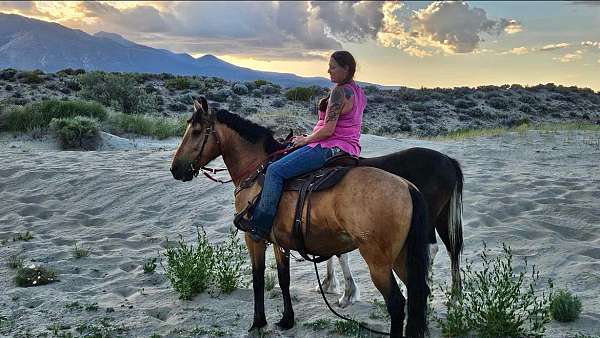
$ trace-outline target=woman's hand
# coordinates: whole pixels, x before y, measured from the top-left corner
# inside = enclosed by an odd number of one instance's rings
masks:
[[[300,147],[306,145],[308,142],[308,137],[302,135],[300,136],[295,136],[292,141],[295,148],[296,147]]]

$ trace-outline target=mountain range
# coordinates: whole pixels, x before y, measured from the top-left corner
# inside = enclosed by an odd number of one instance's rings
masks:
[[[48,22],[13,14],[0,14],[0,68],[13,68],[27,70],[39,69],[48,72],[54,72],[67,68],[124,72],[168,73],[182,75],[192,75],[213,76],[232,81],[265,80],[287,87],[315,85],[326,87],[332,85],[328,79],[321,77],[302,77],[294,74],[260,71],[242,67],[226,62],[212,55],[206,55],[197,58],[185,53],[175,53],[168,50],[149,47],[130,41],[115,33],[99,32],[92,35],[77,29],[71,29],[56,23]]]

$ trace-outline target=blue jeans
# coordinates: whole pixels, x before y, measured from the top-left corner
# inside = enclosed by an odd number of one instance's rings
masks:
[[[319,144],[313,148],[304,146],[288,155],[271,164],[267,169],[264,184],[259,203],[253,213],[252,224],[257,228],[257,232],[266,236],[271,230],[283,188],[284,180],[316,170],[322,167],[328,159],[337,154],[339,150],[337,147],[331,148],[322,148]]]

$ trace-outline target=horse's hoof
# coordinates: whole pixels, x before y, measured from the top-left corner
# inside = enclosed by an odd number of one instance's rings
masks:
[[[294,325],[294,321],[293,317],[288,317],[290,318],[283,317],[280,321],[276,323],[276,325],[279,329],[283,330],[287,330],[292,328]]]
[[[360,300],[360,296],[358,292],[355,292],[349,296],[345,295],[347,294],[345,293],[339,298],[338,303],[339,307],[344,308]]]
[[[259,330],[267,325],[267,324],[266,320],[263,320],[259,321],[255,320],[253,323],[253,324],[249,330],[247,331],[250,332],[251,332],[255,330]]]

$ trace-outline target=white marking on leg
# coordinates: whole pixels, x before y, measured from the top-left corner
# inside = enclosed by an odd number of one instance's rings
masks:
[[[356,284],[349,266],[349,254],[344,254],[339,257],[339,260],[344,277],[345,285],[344,292],[338,301],[339,306],[343,308],[359,300],[360,300],[360,292]]]
[[[327,262],[327,272],[325,277],[322,282],[323,291],[326,293],[330,293],[339,294],[339,282],[335,274],[335,271],[333,263],[333,258],[330,258]],[[319,285],[316,285],[315,290],[316,292],[320,292]]]

